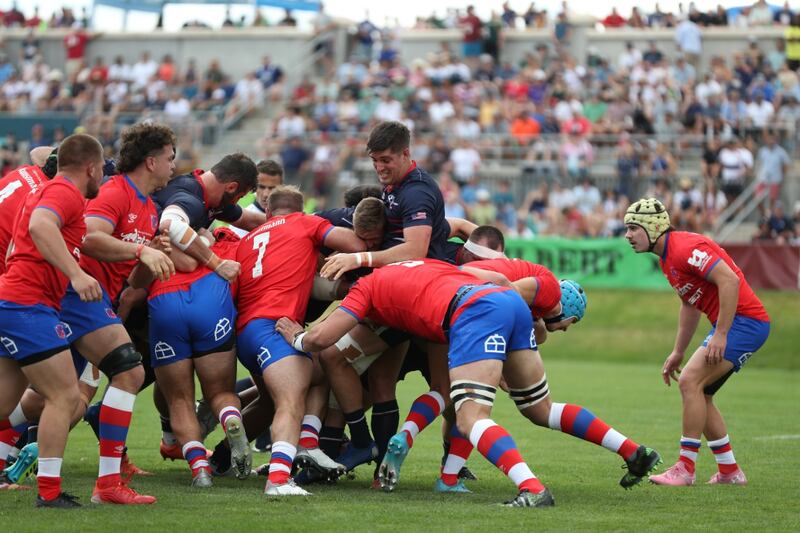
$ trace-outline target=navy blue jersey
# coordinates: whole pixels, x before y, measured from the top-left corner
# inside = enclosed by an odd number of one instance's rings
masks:
[[[212,209],[208,207],[208,200],[205,189],[199,177],[203,174],[203,170],[196,170],[191,174],[181,175],[170,180],[167,186],[152,195],[160,218],[161,214],[165,208],[171,205],[180,207],[189,216],[189,226],[195,230],[202,228],[207,228],[217,219],[226,222],[234,222],[240,219],[243,212],[241,207],[235,204],[219,209]]]
[[[333,226],[342,227],[350,229],[354,229],[353,217],[355,208],[349,208],[346,207],[342,208],[334,208],[320,211],[313,213],[329,221]]]
[[[446,247],[450,227],[445,222],[443,197],[437,184],[428,173],[416,166],[415,161],[409,172],[399,184],[384,187],[382,198],[387,210],[387,234],[382,245],[382,249],[390,248],[404,242],[403,229],[418,226],[430,226],[432,230],[427,257],[450,262]]]

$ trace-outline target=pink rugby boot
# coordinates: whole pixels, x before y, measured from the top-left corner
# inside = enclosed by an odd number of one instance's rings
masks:
[[[649,477],[650,482],[657,485],[680,486],[690,486],[694,484],[695,480],[695,475],[687,470],[684,462],[679,461],[663,473],[658,475],[654,475]]]

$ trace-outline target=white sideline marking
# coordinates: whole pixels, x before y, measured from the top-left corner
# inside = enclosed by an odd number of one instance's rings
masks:
[[[769,436],[755,437],[754,440],[800,440],[800,434],[791,434],[789,435],[773,435]]]

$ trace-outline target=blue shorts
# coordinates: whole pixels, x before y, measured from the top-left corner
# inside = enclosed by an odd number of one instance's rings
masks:
[[[770,330],[770,322],[763,321],[739,315],[735,316],[728,334],[724,358],[732,363],[737,373],[747,361],[766,341]],[[705,348],[716,330],[715,324],[701,345]]]
[[[75,349],[71,347],[71,355],[76,372],[78,378],[79,380],[83,373],[88,363],[88,361]]]
[[[451,326],[449,334],[449,369],[482,360],[505,360],[507,352],[517,350],[536,349],[532,317],[529,308],[516,291],[509,291],[494,292],[481,296],[462,311]]]
[[[61,302],[60,320],[68,325],[70,332],[68,339],[71,344],[86,335],[104,327],[115,324],[123,324],[115,312],[109,296],[103,288],[102,293],[102,299],[97,302],[83,302],[70,284],[64,297]]]
[[[217,275],[209,274],[192,283],[188,290],[172,292],[157,296],[149,300],[149,333],[151,364],[153,368],[166,365],[190,358],[231,350],[235,343],[234,327],[236,314],[229,283]]]
[[[0,350],[0,357],[10,358],[18,362],[20,366],[30,365],[44,360],[68,348],[68,326],[62,323],[56,310],[43,304],[38,304],[27,306],[0,300],[0,342],[3,346]]]
[[[483,50],[483,45],[482,41],[478,40],[479,41],[467,42],[462,43],[462,52],[465,57],[475,57],[480,56]]]
[[[282,335],[275,330],[276,321],[262,318],[249,321],[237,338],[237,354],[240,362],[254,375],[262,375],[268,366],[286,357],[293,356],[302,356],[310,358],[310,354],[299,352],[286,342]]]

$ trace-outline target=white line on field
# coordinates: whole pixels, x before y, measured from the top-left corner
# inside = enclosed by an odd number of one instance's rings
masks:
[[[789,435],[774,435],[758,437],[755,437],[754,440],[800,440],[800,434],[791,434]]]

